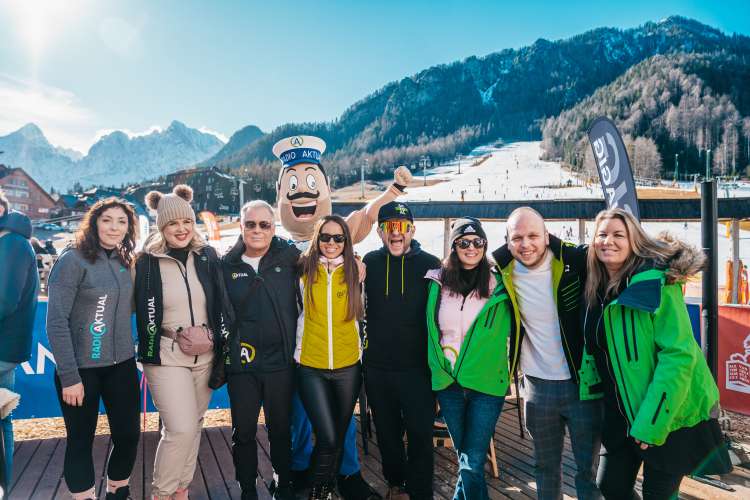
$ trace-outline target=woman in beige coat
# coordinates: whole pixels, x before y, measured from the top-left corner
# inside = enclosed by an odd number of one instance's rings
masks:
[[[164,424],[154,463],[152,494],[157,499],[168,498],[183,500],[188,498],[188,487],[194,475],[203,420],[212,392],[208,384],[215,357],[219,357],[219,334],[223,329],[223,305],[228,303],[217,256],[213,248],[206,245],[195,229],[195,214],[189,203],[192,199],[192,189],[185,185],[178,185],[169,195],[151,191],[146,198],[148,206],[156,212],[158,230],[147,239],[143,253],[137,258],[135,285],[136,310],[139,338],[139,354],[153,399]],[[186,336],[198,342],[191,347],[185,342]],[[208,340],[218,340],[213,346]]]

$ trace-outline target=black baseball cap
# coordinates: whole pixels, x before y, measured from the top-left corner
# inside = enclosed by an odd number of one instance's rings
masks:
[[[381,207],[378,213],[378,223],[380,223],[388,220],[399,219],[405,219],[413,223],[413,216],[410,209],[407,204],[403,203],[404,202],[392,201]]]

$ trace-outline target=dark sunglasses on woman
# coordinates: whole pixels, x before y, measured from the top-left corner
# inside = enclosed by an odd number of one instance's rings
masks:
[[[330,242],[332,238],[334,242],[339,244],[344,243],[346,239],[345,235],[341,234],[336,234],[320,233],[319,240],[325,243]]]
[[[475,249],[480,249],[485,247],[487,242],[484,238],[477,238],[472,240],[464,239],[460,239],[455,242],[455,246],[461,249],[468,249],[472,244]]]
[[[270,230],[273,226],[272,222],[265,221],[261,221],[256,223],[255,221],[244,221],[244,228],[247,230],[254,230],[257,225],[260,229],[265,231]]]

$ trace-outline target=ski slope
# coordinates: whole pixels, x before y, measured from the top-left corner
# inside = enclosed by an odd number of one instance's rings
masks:
[[[466,201],[560,199],[603,198],[599,185],[584,186],[557,163],[539,160],[540,142],[517,142],[498,148],[486,146],[478,148],[461,161],[461,175],[456,162],[427,170],[428,179],[439,179],[443,182],[423,187],[411,187],[402,199],[407,201],[459,201],[462,197]],[[443,221],[416,221],[416,238],[425,250],[439,257],[443,256]],[[665,230],[695,246],[701,246],[700,222],[679,223],[647,222],[642,225],[651,234],[655,235]],[[719,287],[725,284],[724,264],[730,257],[730,243],[724,224],[718,224],[717,229],[719,245]],[[548,223],[548,230],[559,237],[575,242],[579,241],[577,221]],[[484,226],[492,249],[502,245],[505,239],[505,222],[486,222]],[[382,246],[374,228],[369,236],[354,248],[361,255]],[[740,258],[750,265],[750,231],[741,231]],[[239,233],[239,229],[223,232],[220,247],[225,248],[233,244]],[[745,185],[727,192],[731,196],[748,196]],[[589,242],[594,229],[592,220],[586,223],[584,241]],[[468,166],[477,158],[487,154],[492,156],[476,167]],[[284,228],[277,224],[277,235],[289,237]],[[421,172],[413,172],[418,181],[421,177]],[[572,187],[558,187],[567,185],[569,180]]]

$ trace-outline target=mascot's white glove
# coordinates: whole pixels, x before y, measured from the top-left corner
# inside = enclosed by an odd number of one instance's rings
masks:
[[[413,177],[411,173],[407,167],[403,166],[399,166],[394,172],[394,183],[400,186],[407,187],[411,182]]]

